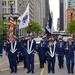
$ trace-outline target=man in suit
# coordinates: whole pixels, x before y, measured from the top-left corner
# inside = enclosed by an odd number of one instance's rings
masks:
[[[48,45],[47,46],[47,54],[48,66],[48,72],[49,74],[52,70],[52,73],[55,73],[55,60],[56,54],[55,56],[56,52],[56,44],[54,42],[54,38],[50,38],[49,41]]]
[[[37,49],[38,52],[40,64],[40,68],[44,68],[44,64],[45,54],[45,49],[44,51],[45,45],[43,44],[43,40],[41,40],[39,45],[38,46],[38,51]]]
[[[73,41],[72,37],[69,37],[65,47],[65,51],[66,61],[67,69],[69,74],[72,73],[74,73],[74,49],[75,51],[74,43],[72,43],[72,39]]]
[[[44,59],[44,63],[46,63],[47,59],[46,53],[47,51],[46,46],[48,45],[48,41],[46,35],[42,37],[44,46],[45,46],[44,49],[45,54],[44,57],[45,55]]]
[[[60,39],[58,43],[57,42],[56,46],[58,57],[59,67],[60,69],[64,67],[63,66],[64,62],[63,64],[64,60],[65,51],[64,47],[65,47],[64,43],[62,39]]]
[[[36,48],[36,42],[33,40],[32,33],[30,33],[27,35],[26,46],[26,58],[27,70],[28,70],[27,73],[31,73],[30,72],[34,73],[34,54],[36,51],[35,52]]]
[[[0,38],[0,59],[2,57],[3,53],[3,42]]]
[[[18,55],[19,57],[19,53],[20,45],[18,41],[17,43],[16,36],[14,36],[13,40],[11,42],[7,43],[6,48],[6,53],[8,57],[9,61],[9,63],[11,71],[10,73],[14,73],[12,72],[17,73],[17,63],[16,60]]]

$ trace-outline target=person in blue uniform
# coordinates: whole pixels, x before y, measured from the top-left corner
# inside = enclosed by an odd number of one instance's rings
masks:
[[[59,40],[59,43],[56,44],[56,46],[58,57],[59,68],[63,68],[64,61],[65,49],[64,43],[63,40]]]
[[[3,40],[2,42],[0,38],[0,59],[2,57],[3,53]]]
[[[44,63],[46,63],[47,59],[46,53],[47,51],[46,46],[48,45],[48,41],[46,35],[42,37],[44,46],[45,46],[44,50],[45,54],[44,57],[45,55],[44,59]]]
[[[30,72],[34,73],[34,54],[36,51],[35,52],[36,48],[36,42],[33,40],[32,33],[30,33],[27,35],[26,48],[26,58],[27,70],[28,70],[27,73],[31,73]]]
[[[9,61],[9,64],[11,71],[10,73],[14,73],[12,72],[17,73],[17,63],[16,60],[18,55],[19,57],[19,52],[20,46],[18,42],[16,40],[16,36],[14,36],[13,40],[11,42],[7,43],[6,48],[6,53],[8,57]]]
[[[19,57],[17,57],[17,63],[18,63],[23,61],[23,57],[22,52],[23,51],[22,47],[24,40],[23,39],[24,37],[23,36],[19,36],[18,43],[19,41],[20,46],[20,50]]]
[[[22,50],[21,48],[21,54],[23,57],[24,68],[27,68],[26,59],[26,45],[27,47],[26,43],[27,39],[24,39],[22,43],[21,41],[21,46]]]
[[[74,73],[74,52],[75,48],[73,43],[72,42],[72,37],[69,37],[65,47],[65,50],[66,62],[68,73]]]
[[[43,44],[43,40],[41,40],[39,45],[38,46],[38,52],[40,64],[40,68],[44,68],[44,63],[45,53],[45,49],[44,51],[45,45]]]
[[[49,38],[49,45],[48,43],[46,50],[47,48],[47,54],[48,66],[48,72],[49,74],[52,70],[52,73],[55,73],[55,63],[56,51],[56,44],[54,42],[54,38]]]

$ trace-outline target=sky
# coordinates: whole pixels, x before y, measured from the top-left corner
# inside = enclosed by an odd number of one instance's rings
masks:
[[[54,30],[57,30],[57,20],[59,17],[59,0],[49,0],[50,7],[50,11],[54,12],[53,13],[53,24]]]

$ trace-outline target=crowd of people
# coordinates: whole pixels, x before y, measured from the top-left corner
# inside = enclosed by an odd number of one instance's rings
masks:
[[[12,41],[10,42],[11,41],[7,41],[6,48],[6,55],[8,56],[10,71],[11,69],[11,73],[17,73],[17,66],[18,62],[22,61],[23,59],[24,64],[24,68],[27,68],[28,72],[27,70],[27,73],[34,73],[34,57],[35,53],[37,53],[39,57],[40,68],[44,68],[44,64],[47,63],[48,63],[48,73],[55,73],[55,69],[56,57],[57,55],[59,68],[60,69],[64,68],[64,58],[66,58],[66,62],[67,70],[69,74],[72,73],[73,75],[74,71],[74,59],[75,43],[74,44],[73,40],[70,36],[67,41],[68,42],[64,42],[64,39],[63,41],[62,36],[59,36],[58,40],[56,40],[52,37],[48,39],[47,40],[46,36],[43,36],[41,42],[40,40],[40,45],[39,43],[36,49],[36,42],[33,38],[31,33],[29,33],[26,38],[19,38],[19,39],[18,41],[16,36],[15,35]],[[0,58],[2,57],[2,53],[3,51],[2,46],[3,48],[3,42],[0,41]]]

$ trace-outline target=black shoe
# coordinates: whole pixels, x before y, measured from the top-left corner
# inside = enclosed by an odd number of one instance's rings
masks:
[[[15,72],[13,71],[9,72],[11,73]]]
[[[27,73],[30,73],[30,71],[27,71]]]
[[[56,72],[51,72],[54,74]]]
[[[59,66],[59,69],[61,69],[61,66]]]
[[[70,72],[73,74],[75,72]]]
[[[24,69],[26,68],[28,67],[24,67]]]
[[[34,71],[31,72],[34,73]]]
[[[70,74],[70,72],[67,73]]]
[[[50,71],[47,72],[50,73]]]
[[[39,67],[42,68],[42,66]]]

